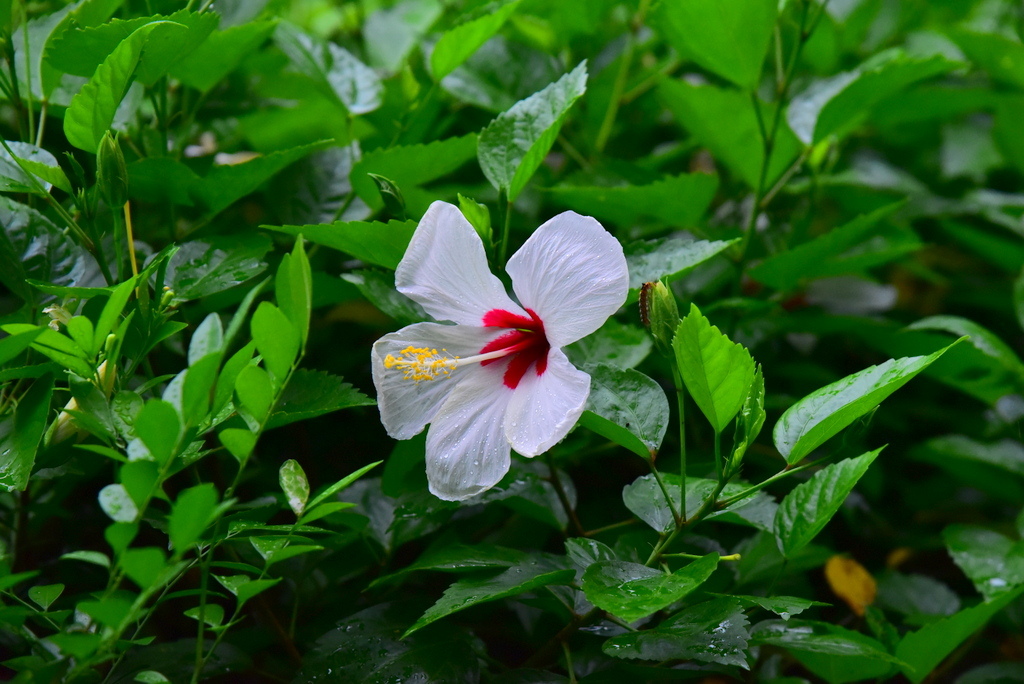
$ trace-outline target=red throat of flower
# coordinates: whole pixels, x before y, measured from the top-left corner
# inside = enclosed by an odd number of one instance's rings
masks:
[[[548,353],[550,346],[546,338],[543,323],[534,311],[526,308],[529,318],[501,309],[492,309],[483,316],[483,325],[487,327],[505,328],[509,331],[491,341],[480,350],[480,354],[505,350],[510,360],[503,377],[503,383],[511,389],[515,389],[530,368],[534,366],[537,376],[542,375],[546,371]],[[480,365],[487,365],[501,360],[501,357],[484,361]]]

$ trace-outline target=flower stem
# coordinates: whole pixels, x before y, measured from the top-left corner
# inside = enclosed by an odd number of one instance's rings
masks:
[[[653,460],[649,460],[648,463],[660,489],[672,514],[676,529],[680,528],[682,524],[682,518],[675,505],[673,498],[670,494],[659,471],[654,464]]]
[[[748,488],[718,503],[717,508],[723,509],[737,502],[754,494],[770,484],[793,474],[807,470],[833,458],[833,454],[795,467],[788,466],[781,471],[759,483]]]
[[[685,412],[684,408],[685,390],[681,376],[673,358],[672,367],[677,400],[680,452],[680,509],[681,519],[684,523],[687,518],[686,494],[687,474],[687,459],[685,435]]]

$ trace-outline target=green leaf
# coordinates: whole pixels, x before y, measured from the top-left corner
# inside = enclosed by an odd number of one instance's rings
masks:
[[[203,622],[210,627],[219,627],[223,622],[225,614],[223,607],[221,605],[212,603],[207,603],[202,608],[199,606],[186,610],[183,615],[199,621],[201,613]]]
[[[981,527],[968,525],[951,525],[943,530],[943,538],[954,561],[972,581],[979,592],[988,600],[1015,589],[1024,582],[1024,541],[1014,541],[999,533]]]
[[[296,239],[293,251],[283,257],[275,278],[275,294],[280,308],[298,334],[300,343],[300,349],[304,352],[308,337],[312,303],[312,277],[309,263],[301,236]]]
[[[308,505],[308,509],[312,509],[330,497],[345,489],[367,472],[383,462],[377,461],[361,468],[343,478],[316,495]]]
[[[224,446],[239,462],[243,464],[247,461],[255,446],[257,436],[247,429],[231,428],[222,430],[217,436]]]
[[[586,91],[587,69],[585,60],[572,71],[542,90],[519,102],[496,118],[481,132],[478,147],[478,158],[485,175],[495,188],[506,193],[511,202],[516,198],[537,169],[552,146],[571,106]]]
[[[994,333],[973,321],[959,316],[940,315],[926,317],[913,323],[906,328],[910,330],[934,330],[949,333],[959,337],[968,337],[967,342],[994,361],[1006,371],[1017,378],[1019,382],[1024,383],[1024,364],[1016,353]]]
[[[301,339],[295,326],[281,310],[269,302],[261,302],[251,319],[251,332],[258,351],[262,355],[264,363],[278,387],[282,386],[297,360],[301,343]]]
[[[48,610],[50,606],[63,592],[65,588],[64,584],[57,583],[49,585],[39,585],[31,587],[28,591],[28,595],[30,599],[44,610]]]
[[[661,445],[669,422],[669,404],[664,392],[657,382],[640,372],[629,369],[620,369],[606,364],[587,369],[591,376],[591,389],[585,412],[581,418],[581,424],[606,438],[646,459],[653,459]]]
[[[40,331],[37,338],[30,344],[31,348],[44,355],[83,378],[94,376],[95,368],[86,359],[87,354],[71,338],[45,327],[25,324],[8,324],[0,327],[5,332],[11,335],[16,335],[32,331]]]
[[[170,461],[177,453],[178,444],[181,433],[181,426],[178,413],[174,406],[166,401],[154,399],[147,402],[135,419],[134,425],[135,433],[146,447],[153,459],[162,467]]]
[[[56,185],[66,192],[71,193],[70,185],[54,156],[46,150],[31,144],[15,141],[6,141],[5,147],[0,147],[0,192],[7,192],[37,194],[48,194],[51,187]],[[29,174],[36,177],[35,183]]]
[[[487,6],[486,13],[463,23],[444,33],[434,46],[430,56],[431,73],[438,82],[464,62],[490,38],[497,32],[518,7],[520,0],[505,0],[495,8],[493,5]]]
[[[125,618],[129,616],[132,610],[132,600],[125,596],[114,595],[102,598],[96,601],[84,601],[75,606],[78,610],[92,617],[101,624],[110,627],[118,627]]]
[[[646,282],[652,282],[663,279],[674,280],[690,269],[719,254],[738,241],[738,239],[725,241],[695,240],[677,237],[671,237],[654,240],[630,243],[625,247],[627,266],[629,270],[629,285],[631,289],[638,289]]]
[[[386,223],[374,221],[370,222],[361,221],[337,222],[330,224],[299,226],[261,226],[264,228],[292,235],[301,235],[311,242],[344,252],[358,259],[394,270],[403,256],[417,224],[413,221],[397,221],[393,220]]]
[[[622,561],[600,561],[589,566],[583,575],[582,588],[588,600],[596,606],[608,611],[628,622],[633,622],[651,614],[683,598],[707,580],[717,567],[719,560],[718,553],[708,554],[673,573],[668,573],[639,564]]]
[[[443,89],[460,100],[494,113],[502,112],[558,79],[563,72],[560,59],[518,41],[507,40],[499,34],[488,41],[460,67],[444,78],[440,83]]]
[[[621,369],[636,367],[648,357],[653,348],[653,343],[648,332],[637,325],[625,324],[611,318],[597,331],[564,349],[570,360],[578,367],[589,365],[607,364]]]
[[[383,86],[376,73],[345,49],[333,43],[324,44],[305,34],[290,24],[281,23],[276,28],[274,36],[278,46],[288,57],[295,68],[313,82],[314,86],[330,99],[338,103],[349,113],[355,115],[368,113],[380,107],[382,100]]]
[[[433,193],[417,191],[420,186],[449,175],[476,157],[478,138],[474,133],[463,136],[447,138],[428,143],[377,149],[365,154],[353,167],[350,176],[352,188],[361,199],[373,210],[380,210],[383,206],[381,195],[370,174],[384,176],[400,188],[409,201],[411,214],[421,214],[436,197]]]
[[[182,34],[185,30],[181,25],[164,22],[152,22],[139,27],[123,40],[103,61],[89,80],[75,96],[65,114],[64,123],[64,132],[71,144],[87,152],[96,153],[103,136],[110,128],[117,110],[134,78],[143,50],[152,33],[159,27],[163,26],[162,31],[174,31],[170,27],[178,26]]]
[[[658,87],[658,92],[666,107],[672,112],[676,119],[695,139],[708,148],[715,158],[750,187],[758,188],[764,157],[763,144],[753,103],[748,95],[739,91],[708,85],[698,86],[675,80],[663,80]],[[765,181],[768,186],[775,182],[797,157],[801,145],[787,125],[780,126]],[[758,102],[765,117],[772,109]]]
[[[362,33],[368,61],[374,68],[381,68],[391,75],[399,71],[412,50],[420,45],[425,35],[443,13],[444,8],[438,0],[402,0],[390,6],[381,6],[368,16],[362,28]]]
[[[220,316],[215,313],[210,313],[202,321],[193,334],[189,344],[188,353],[188,365],[192,366],[202,359],[209,355],[222,353],[224,349],[224,330]]]
[[[701,173],[692,173],[666,177],[653,183],[641,185],[599,186],[581,186],[561,185],[547,190],[554,202],[587,215],[592,215],[622,230],[643,225],[649,230],[669,226],[675,229],[683,229],[697,226],[713,200],[718,187],[718,176]]]
[[[741,603],[746,606],[758,606],[779,616],[784,620],[788,620],[793,616],[797,615],[811,607],[818,606],[827,607],[829,604],[791,596],[777,596],[767,597],[747,595],[731,595],[724,595]]]
[[[279,483],[286,496],[288,504],[297,518],[302,516],[310,493],[309,484],[301,465],[295,459],[287,459],[279,469]]]
[[[747,90],[755,90],[760,80],[761,70],[773,32],[779,3],[774,0],[731,0],[725,3],[714,0],[679,0],[659,4],[651,14],[648,24],[663,35],[678,52],[701,66]]]
[[[38,299],[38,294],[26,281],[30,278],[59,286],[85,286],[105,284],[97,263],[92,255],[64,235],[63,231],[38,211],[0,195],[0,281],[26,302],[33,303]]]
[[[1024,90],[1024,45],[1019,41],[998,33],[983,33],[959,29],[955,29],[946,33],[972,62],[987,72],[995,81]]]
[[[960,610],[961,604],[960,597],[945,584],[928,576],[915,574],[904,574],[894,571],[889,571],[878,578],[876,605],[899,612],[912,618],[952,615]]]
[[[618,658],[631,658],[660,661],[682,659],[732,665],[747,669],[746,651],[748,636],[747,627],[749,623],[738,601],[728,596],[695,605],[671,617],[652,629],[630,632],[606,640],[602,646],[603,653]]]
[[[73,28],[62,33],[47,45],[45,58],[49,65],[65,73],[91,78],[99,65],[142,27],[156,24],[164,27],[150,37],[140,58],[136,75],[139,81],[151,87],[172,65],[196,50],[216,28],[219,19],[215,14],[192,12],[181,10],[169,15],[158,15],[128,19],[117,19],[84,28]]]
[[[439,619],[478,604],[518,595],[535,589],[554,584],[566,584],[572,581],[575,572],[542,557],[532,557],[492,577],[484,579],[469,579],[457,581],[446,590],[441,598],[431,607],[402,635],[403,639]]]
[[[983,627],[991,618],[1024,592],[1024,587],[1019,587],[1012,591],[1006,592],[991,601],[969,608],[930,624],[916,631],[905,634],[896,648],[895,655],[905,663],[901,667],[903,674],[915,684],[919,684],[951,653],[969,637]]]
[[[395,287],[393,274],[370,270],[358,270],[351,273],[343,274],[342,279],[354,285],[367,300],[385,314],[402,323],[412,323],[427,320],[428,316],[419,304],[398,292]]]
[[[818,653],[833,656],[860,656],[889,663],[900,664],[899,660],[887,652],[883,645],[876,640],[863,634],[826,623],[802,620],[769,620],[759,623],[751,632],[751,641],[758,644],[767,644],[798,652]]]
[[[729,459],[727,472],[732,473],[739,468],[746,451],[758,436],[763,426],[766,416],[764,407],[765,393],[765,388],[763,376],[760,365],[758,365],[748,394],[738,414],[733,442],[733,452]]]
[[[109,334],[117,330],[119,321],[126,304],[137,284],[137,278],[132,278],[115,287],[106,302],[95,325],[94,336],[90,347],[83,347],[91,356],[95,356],[103,347]]]
[[[209,91],[240,65],[244,59],[255,53],[260,46],[270,37],[276,25],[276,20],[256,21],[212,32],[198,47],[172,65],[169,71],[170,75],[187,85],[204,92]]]
[[[13,412],[7,412],[0,420],[0,487],[8,492],[25,490],[28,484],[31,472],[35,463],[37,450],[49,417],[50,403],[54,383],[52,376],[47,375],[35,381],[27,392],[20,397]]]
[[[45,328],[40,326],[31,328],[16,334],[10,334],[2,339],[0,339],[0,365],[4,365],[18,356],[33,343]]]
[[[198,206],[205,210],[204,220],[208,221],[240,199],[254,192],[285,168],[313,152],[326,147],[326,141],[276,151],[255,157],[243,163],[216,165],[202,178],[183,163],[167,157],[146,157],[128,165],[130,196],[152,202],[168,202],[188,206]]]
[[[194,486],[182,491],[175,501],[168,522],[168,532],[173,549],[178,556],[182,554],[199,539],[209,524],[217,508],[218,494],[216,487],[208,483]]]
[[[314,647],[303,657],[303,665],[295,679],[299,681],[389,682],[479,682],[481,668],[474,638],[468,630],[442,623],[407,637],[398,637],[413,618],[408,601],[397,600],[378,604],[347,617],[335,627],[318,638]]]
[[[717,433],[721,433],[742,407],[754,380],[754,363],[748,351],[741,345],[731,341],[705,318],[695,305],[691,304],[690,312],[679,324],[672,343],[680,373],[689,393]]]
[[[282,580],[282,578],[254,580],[245,575],[225,576],[214,575],[215,579],[236,597],[239,608],[250,599],[272,587]]]
[[[338,377],[322,371],[300,369],[296,370],[291,380],[285,388],[267,423],[267,428],[270,429],[333,412],[345,408],[360,406],[374,406],[376,402]]]
[[[108,569],[111,565],[110,558],[104,553],[92,551],[76,551],[61,555],[60,560],[76,560],[100,566]]]
[[[274,401],[274,393],[272,381],[266,371],[257,366],[247,365],[239,373],[235,382],[235,391],[242,405],[258,423],[262,423],[266,420]]]
[[[901,49],[893,49],[876,54],[855,69],[812,84],[808,89],[794,97],[787,111],[787,119],[793,132],[806,146],[817,143],[832,135],[843,137],[863,121],[876,104],[918,82],[951,71],[957,64],[939,56],[922,59],[908,58]]]
[[[144,590],[156,586],[167,568],[165,555],[162,549],[154,547],[128,548],[121,556],[119,563],[129,578]]]
[[[830,277],[860,272],[883,261],[868,261],[864,258],[870,253],[870,247],[881,241],[887,241],[892,247],[879,255],[881,259],[888,261],[917,250],[922,246],[916,239],[908,240],[902,239],[900,233],[884,222],[894,213],[906,205],[902,201],[884,206],[868,214],[862,215],[847,223],[796,247],[770,256],[749,271],[750,276],[759,282],[782,291],[791,291],[803,283],[826,276]]]
[[[178,408],[182,419],[186,426],[196,426],[202,424],[207,418],[209,414],[211,397],[217,381],[221,358],[221,354],[210,354],[191,366],[185,371]]]
[[[229,240],[218,238],[184,243],[168,262],[164,284],[173,291],[172,302],[179,303],[200,299],[238,285],[260,274],[268,266],[262,259],[272,246],[271,241],[264,236],[253,235],[243,238],[233,237]]]
[[[795,487],[781,502],[775,518],[775,532],[782,554],[790,558],[808,544],[822,530],[835,514],[854,487],[880,452],[882,448],[827,466],[816,473],[810,480]]]
[[[950,345],[930,355],[892,359],[882,364],[865,369],[824,387],[799,400],[783,413],[773,431],[774,445],[790,465],[796,464],[811,452],[859,418],[875,408],[885,399],[934,362],[954,345]]]

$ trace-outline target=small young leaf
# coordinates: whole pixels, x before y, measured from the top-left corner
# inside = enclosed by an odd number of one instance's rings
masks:
[[[122,484],[112,484],[104,487],[99,493],[99,503],[104,512],[115,522],[133,523],[139,516],[139,509]]]
[[[544,89],[519,102],[493,120],[479,135],[478,158],[485,175],[495,188],[506,193],[510,202],[516,198],[537,169],[554,143],[563,122],[571,106],[586,90],[587,71],[586,62],[582,62],[575,69]]]
[[[791,558],[811,541],[822,530],[835,514],[859,480],[881,451],[882,448],[827,466],[813,476],[810,480],[795,487],[783,500],[778,509],[775,520],[775,532],[780,550],[787,558]]]
[[[241,404],[251,415],[257,423],[263,423],[268,416],[274,400],[274,393],[272,381],[266,371],[257,366],[247,365],[239,373],[235,382],[235,390]]]
[[[308,481],[300,464],[295,459],[289,459],[283,463],[278,473],[280,485],[286,496],[288,504],[297,518],[302,517],[310,491]]]
[[[184,611],[184,615],[199,621],[202,612],[202,619],[207,626],[212,627],[219,627],[223,622],[225,613],[223,607],[218,604],[208,603],[201,609],[199,606]]]
[[[308,337],[312,303],[312,277],[309,262],[306,255],[302,235],[296,238],[292,253],[285,255],[278,269],[275,280],[275,293],[280,308],[300,337],[300,349],[304,350]]]
[[[129,578],[144,590],[152,587],[159,582],[167,566],[164,552],[159,548],[151,547],[127,549],[122,555],[119,562]]]
[[[188,350],[188,363],[190,367],[208,355],[224,351],[224,330],[220,316],[214,312],[207,315],[193,333]]]
[[[689,393],[717,433],[721,433],[741,409],[754,380],[754,363],[749,353],[742,345],[732,342],[703,316],[695,305],[691,304],[690,312],[680,323],[673,341],[673,346],[680,373]]]
[[[258,351],[262,355],[265,366],[272,376],[276,387],[282,387],[297,360],[301,343],[299,332],[289,319],[280,309],[269,302],[261,302],[251,319],[251,332]],[[260,416],[266,415],[260,412]]]
[[[149,401],[138,414],[135,420],[134,426],[136,434],[146,447],[154,460],[161,466],[168,463],[170,459],[176,455],[181,431],[180,419],[174,406],[166,401],[154,399]]]
[[[255,446],[256,442],[256,435],[246,429],[233,428],[229,428],[221,431],[218,436],[221,442],[224,446],[239,462],[243,464],[247,461]]]
[[[173,549],[179,557],[189,547],[198,540],[210,522],[210,519],[217,507],[218,494],[215,486],[208,483],[188,488],[180,493],[175,502],[168,520],[168,532]]]
[[[29,598],[44,610],[48,610],[50,606],[62,593],[65,588],[64,584],[57,583],[49,585],[39,585],[31,587],[28,591]]]

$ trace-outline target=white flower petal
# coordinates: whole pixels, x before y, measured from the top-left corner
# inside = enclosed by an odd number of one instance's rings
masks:
[[[371,357],[373,381],[377,390],[377,400],[382,422],[390,436],[396,439],[407,439],[419,433],[437,412],[460,379],[460,373],[481,369],[473,367],[454,370],[449,377],[441,376],[433,380],[416,382],[405,378],[401,369],[385,369],[384,360],[388,354],[398,356],[408,347],[446,349],[449,355],[464,357],[475,355],[495,336],[496,330],[480,327],[446,325],[428,322],[414,324],[380,338],[373,346]]]
[[[432,203],[418,225],[408,248],[396,271],[396,286],[398,290],[418,303],[435,319],[451,321],[462,324],[480,326],[485,313],[493,309],[505,309],[521,315],[526,315],[509,297],[499,279],[490,272],[481,239],[470,224],[456,207],[448,203],[437,201]]]
[[[441,499],[454,501],[467,499],[488,489],[501,480],[510,467],[510,446],[505,436],[504,417],[513,392],[502,384],[499,376],[474,366],[456,386],[433,419],[426,439],[426,468],[430,491]]]
[[[563,439],[576,423],[583,411],[590,391],[590,376],[574,367],[561,350],[552,348],[549,352],[546,369],[543,374],[538,376],[534,369],[528,371],[515,390],[505,418],[505,434],[514,449],[522,455],[532,457],[544,452]]]
[[[618,241],[594,219],[568,211],[554,217],[538,228],[522,247],[509,261],[507,267],[515,292],[523,306],[536,312],[544,323],[546,336],[553,347],[561,347],[594,332],[624,303],[628,290],[628,271],[622,248]]]

